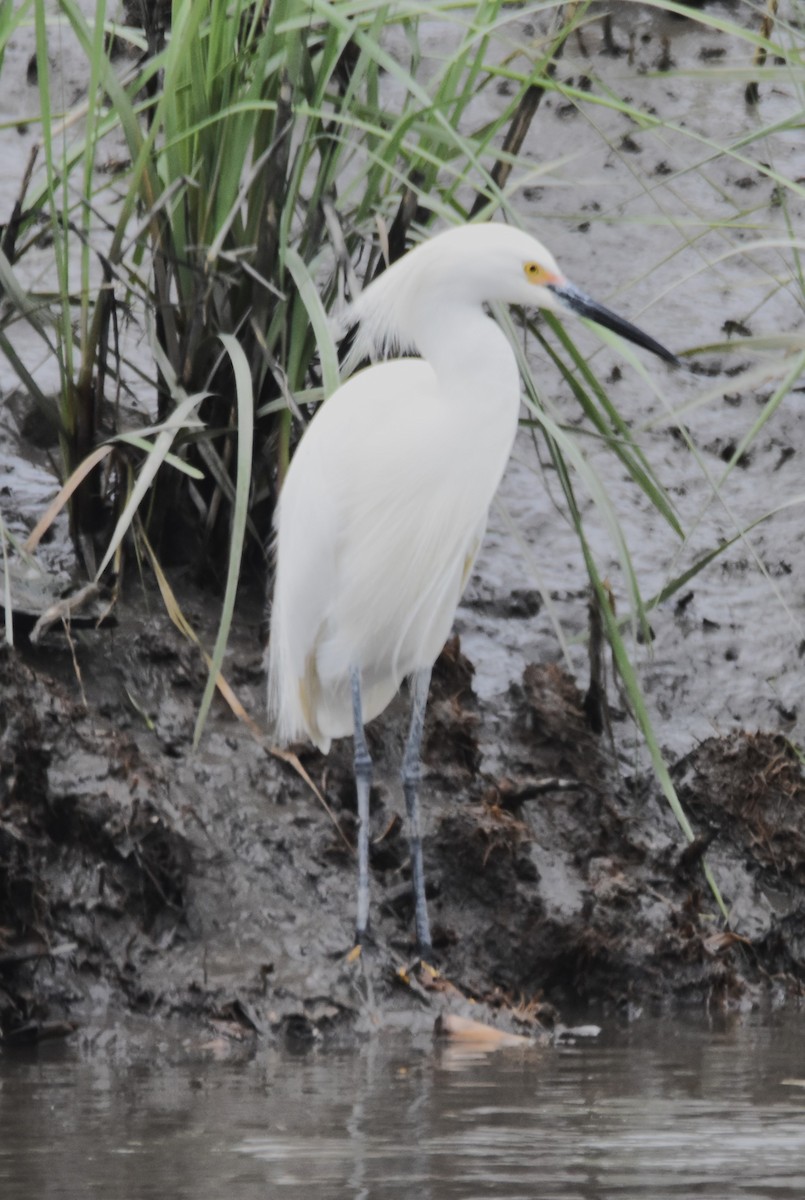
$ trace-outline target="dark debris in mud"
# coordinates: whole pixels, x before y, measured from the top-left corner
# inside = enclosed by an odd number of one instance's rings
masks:
[[[675,767],[675,780],[698,837],[688,849],[655,782],[620,762],[607,736],[591,732],[582,691],[558,665],[530,666],[493,715],[505,733],[500,776],[486,773],[483,745],[491,715],[472,692],[472,668],[454,639],[437,666],[425,743],[425,856],[438,974],[415,967],[408,856],[397,775],[408,715],[404,697],[368,730],[376,767],[372,820],[372,943],[357,960],[351,954],[355,825],[350,742],[337,743],[328,759],[299,747],[301,761],[326,801],[328,812],[289,764],[271,756],[221,704],[216,704],[200,751],[190,749],[204,676],[201,661],[153,604],[150,616],[125,611],[116,630],[76,631],[72,648],[54,631],[45,646],[0,655],[0,1029],[6,1040],[28,1040],[129,1011],[201,1018],[224,1036],[278,1035],[295,1044],[382,1027],[415,1027],[447,1012],[463,1012],[533,1036],[561,1010],[588,1003],[629,1007],[675,1003],[750,1005],[767,993],[799,990],[805,961],[805,782],[799,757],[780,735],[741,734],[705,741]],[[225,668],[248,712],[262,711],[258,605],[246,613]],[[719,882],[732,921],[723,922],[701,871],[703,852]],[[185,605],[203,627],[207,601],[196,595]]]

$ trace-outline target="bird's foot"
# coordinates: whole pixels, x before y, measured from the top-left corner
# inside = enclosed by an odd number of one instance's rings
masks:
[[[353,946],[346,955],[347,962],[354,963],[377,949],[377,944],[370,928],[362,930],[356,929]]]
[[[414,956],[405,969],[409,972],[423,972],[432,977],[439,976],[438,957],[431,944],[417,943]]]

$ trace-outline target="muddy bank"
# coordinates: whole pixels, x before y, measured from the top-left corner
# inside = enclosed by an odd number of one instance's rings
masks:
[[[221,704],[215,708],[199,752],[190,747],[203,676],[200,658],[168,623],[155,596],[131,596],[115,629],[73,632],[73,648],[56,632],[41,646],[4,652],[0,659],[2,723],[0,791],[0,1016],[4,1036],[12,1040],[63,1031],[71,1021],[98,1027],[122,1011],[203,1017],[231,1028],[308,1035],[432,1021],[441,1010],[466,1011],[469,998],[528,1026],[592,1001],[629,1010],[675,1003],[743,1006],[800,989],[805,921],[801,903],[805,789],[799,761],[782,736],[738,733],[705,742],[675,765],[676,781],[702,842],[688,852],[654,780],[623,768],[605,735],[592,732],[582,693],[559,665],[531,666],[492,713],[472,692],[472,668],[453,642],[439,665],[426,738],[425,855],[440,979],[403,971],[413,954],[407,849],[396,777],[406,713],[402,701],[368,729],[379,781],[373,795],[373,947],[360,962],[349,961],[354,897],[354,821],[349,742],[339,744],[328,759],[304,750],[301,760],[327,801],[330,814],[290,766],[268,755]],[[249,712],[261,710],[260,607],[244,608],[225,672]],[[701,874],[697,854],[704,847],[732,915],[727,932]],[[486,771],[478,745],[490,722],[505,735],[498,754],[506,773]],[[212,616],[212,603],[201,594],[183,599],[201,629]]]
[[[550,469],[525,435],[518,441],[457,626],[476,674],[454,651],[443,664],[426,734],[425,855],[441,980],[404,971],[412,956],[408,868],[397,774],[406,716],[402,702],[368,730],[376,768],[373,858],[374,951],[349,962],[354,902],[354,811],[348,742],[325,760],[308,750],[301,756],[331,813],[288,765],[269,756],[221,704],[214,709],[198,753],[190,747],[204,676],[200,657],[169,624],[160,599],[131,583],[115,629],[73,631],[0,655],[0,1026],[11,1040],[62,1032],[74,1021],[97,1029],[125,1012],[210,1019],[231,1033],[261,1030],[296,1036],[428,1022],[445,1007],[463,1011],[469,999],[526,1026],[592,1003],[631,1013],[672,1004],[743,1006],[799,991],[802,977],[803,774],[786,735],[802,744],[802,511],[791,506],[731,548],[684,592],[652,612],[653,647],[632,647],[659,736],[699,841],[688,851],[611,688],[616,751],[590,724],[583,632],[587,614],[584,564]],[[637,126],[627,113],[546,96],[530,147],[536,164],[555,164],[517,195],[523,222],[548,242],[576,281],[677,348],[718,341],[727,331],[797,332],[802,310],[776,257],[753,243],[783,236],[803,213],[798,192],[783,205],[770,173],[711,147],[744,142],[759,117],[772,130],[800,101],[786,81],[762,86],[760,110],[746,109],[741,82],[715,76],[702,64],[747,65],[748,48],[727,35],[629,4],[614,6],[616,54],[594,24],[566,46],[560,81],[579,92],[591,69],[606,88],[672,124]],[[603,445],[583,443],[621,520],[644,595],[657,593],[693,559],[801,491],[802,401],[792,391],[727,480],[725,465],[771,395],[772,383],[742,384],[751,356],[734,353],[723,389],[701,403],[702,377],[652,371],[650,384],[589,334],[575,331],[692,534],[682,548]],[[14,377],[4,366],[0,458],[6,525],[23,540],[57,488],[49,452],[34,453],[10,403]],[[259,596],[242,601],[225,672],[244,706],[259,721],[263,710]],[[9,213],[37,128],[8,124],[4,145],[10,167],[0,188],[1,211]],[[590,499],[582,497],[589,535],[623,612],[627,602],[622,567]],[[534,373],[558,423],[577,426],[579,411],[563,380],[538,355]],[[768,133],[757,154],[794,181],[804,174],[801,140]],[[214,638],[216,601],[186,589],[181,602],[207,646]],[[49,574],[74,569],[63,517],[40,559]],[[17,98],[30,51],[20,42],[7,50],[3,84]],[[40,362],[17,330],[18,348],[47,392],[58,386],[55,361]],[[704,850],[731,915],[727,930],[701,873]],[[570,667],[560,667],[556,625],[564,631]],[[154,396],[137,380],[144,420]],[[683,75],[666,74],[669,48]]]

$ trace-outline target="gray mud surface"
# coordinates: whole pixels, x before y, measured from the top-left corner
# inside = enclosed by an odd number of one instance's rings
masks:
[[[73,1022],[101,1025],[122,1011],[202,1017],[227,1030],[276,1030],[296,1040],[390,1026],[417,1027],[449,1008],[531,1028],[587,1001],[637,1009],[672,1002],[741,1006],[800,988],[803,957],[802,863],[805,859],[805,787],[797,758],[783,737],[741,733],[706,741],[676,764],[674,774],[732,911],[731,932],[723,932],[694,852],[687,851],[654,781],[624,769],[603,735],[591,732],[582,693],[559,665],[531,665],[496,706],[507,727],[505,776],[480,770],[479,735],[491,714],[471,690],[472,669],[453,641],[439,663],[426,736],[426,865],[439,976],[414,968],[407,854],[396,777],[405,714],[402,702],[369,729],[379,783],[373,794],[373,946],[351,962],[354,814],[348,741],[327,758],[302,750],[302,762],[328,801],[331,816],[290,766],[269,755],[221,705],[215,709],[200,752],[191,752],[192,733],[203,676],[199,658],[161,614],[157,597],[127,607],[117,628],[73,635],[87,703],[78,698],[73,653],[55,634],[47,647],[4,653],[0,659],[0,912],[0,1019],[5,1036],[15,1041],[64,1031]],[[258,712],[262,687],[258,607],[240,623],[226,674],[246,707]],[[212,606],[197,594],[189,609],[201,621]]]
[[[197,1017],[236,1037],[273,1029],[298,1040],[431,1022],[444,1009],[475,1012],[529,1030],[590,1004],[638,1011],[677,1004],[746,1007],[800,992],[805,961],[805,781],[793,744],[805,741],[805,711],[801,705],[805,553],[801,509],[792,507],[757,529],[651,616],[654,642],[632,648],[656,729],[698,841],[688,850],[610,679],[612,738],[592,729],[587,654],[588,599],[583,561],[548,470],[525,434],[516,449],[456,626],[460,637],[439,663],[426,733],[425,858],[439,976],[413,966],[412,918],[398,770],[406,716],[404,698],[367,731],[377,770],[373,801],[373,946],[352,959],[354,809],[349,741],[336,745],[328,759],[299,747],[302,762],[331,812],[287,763],[273,756],[217,700],[197,752],[191,740],[206,674],[200,654],[173,627],[156,592],[130,578],[113,628],[54,630],[35,648],[18,632],[16,649],[0,651],[0,1030],[12,1042],[66,1032],[76,1023],[98,1029],[123,1013]],[[615,54],[595,22],[567,47],[560,74],[571,83],[594,75],[704,140],[636,126],[621,114],[545,99],[531,133],[534,164],[557,164],[520,193],[522,221],[548,243],[576,282],[677,349],[721,340],[726,322],[759,334],[800,329],[802,301],[792,286],[777,287],[778,259],[738,245],[786,233],[770,178],[708,148],[740,137],[760,118],[771,126],[800,102],[795,87],[762,85],[760,109],[747,111],[740,82],[712,83],[708,63],[746,64],[746,44],[628,3],[614,6]],[[732,452],[772,393],[774,382],[741,386],[749,355],[704,364],[711,375],[669,375],[651,363],[652,386],[584,330],[579,338],[692,534],[682,548],[594,439],[582,441],[622,521],[644,593],[651,596],[702,552],[801,490],[802,398],[795,388],[712,499]],[[57,489],[49,453],[33,446],[26,404],[3,363],[0,468],[4,522],[23,538]],[[224,671],[241,702],[259,723],[264,712],[260,596],[244,594]],[[0,187],[1,219],[10,211],[37,127],[22,121],[3,135],[7,169]],[[10,112],[34,112],[36,96],[24,79],[31,48],[13,43],[6,53],[0,100]],[[219,598],[171,579],[204,645],[214,640]],[[802,139],[767,137],[763,152],[791,180],[805,175]],[[540,389],[560,421],[577,426],[580,415],[563,382],[535,362]],[[619,601],[625,596],[620,564],[588,500],[589,536]],[[71,556],[63,518],[40,555],[47,572],[70,571]],[[45,387],[55,388],[56,371],[19,330],[15,345]],[[701,870],[703,851],[731,914],[725,927]],[[131,422],[147,420],[152,394],[134,382]],[[63,59],[68,100],[85,85]],[[691,77],[664,77],[668,56]],[[733,20],[740,5],[708,9]],[[673,413],[685,404],[686,436]],[[802,221],[792,198],[786,219]]]

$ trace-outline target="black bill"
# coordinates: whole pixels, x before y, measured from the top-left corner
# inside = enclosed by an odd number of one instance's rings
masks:
[[[564,305],[575,313],[596,323],[614,332],[635,344],[648,350],[673,366],[678,367],[682,365],[678,358],[646,333],[598,303],[572,284],[548,284],[548,289],[561,300]]]

